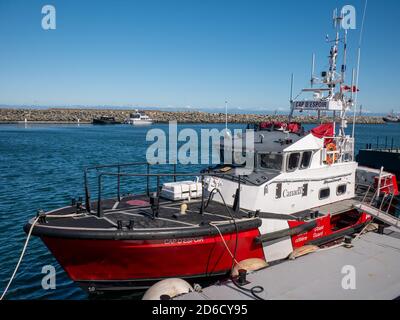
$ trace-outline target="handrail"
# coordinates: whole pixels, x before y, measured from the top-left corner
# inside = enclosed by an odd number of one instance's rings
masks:
[[[382,185],[379,189],[375,188],[371,185],[361,184],[356,184],[356,191],[359,187],[363,187],[366,191],[363,195],[359,194],[357,195],[360,200],[360,203],[363,203],[373,207],[383,212],[388,213],[393,209],[400,212],[400,206],[393,204],[394,197],[396,196],[392,193],[383,193],[383,197],[381,199],[379,204],[380,195],[382,194],[381,190],[391,185]],[[362,200],[360,198],[362,195]],[[386,207],[386,210],[383,209]],[[370,196],[370,198],[366,197]]]
[[[121,168],[139,166],[146,166],[146,170],[147,174],[150,174],[150,166],[158,166],[163,165],[158,163],[152,164],[145,162],[133,162],[129,163],[121,163],[117,164],[101,165],[91,166],[84,168],[84,178],[85,200],[85,207],[87,212],[91,212],[90,192],[88,182],[88,175],[89,171],[102,169],[109,168],[117,168],[118,174],[122,173],[121,172]],[[118,175],[117,180],[117,196],[119,202],[120,200],[120,175]],[[147,179],[146,194],[149,195],[150,181],[150,176],[148,176]],[[172,164],[173,166],[173,172],[176,173],[176,164]],[[176,181],[176,176],[173,180]]]
[[[174,177],[175,181],[177,176],[187,176],[185,177],[201,176],[202,190],[202,201],[200,211],[200,213],[203,213],[204,207],[204,176],[224,176],[224,174],[214,173],[180,173],[176,172],[172,173],[151,173],[147,174],[141,173],[123,173],[107,172],[103,172],[98,175],[98,189],[97,212],[97,216],[101,217],[102,215],[101,200],[102,202],[102,176],[115,176],[138,177],[157,177],[157,186],[156,193],[158,198],[160,190],[160,177]],[[241,180],[241,176],[239,174],[238,179],[240,185]],[[240,188],[238,188],[239,192],[238,198],[240,199]],[[240,207],[240,203],[238,203],[239,209]]]

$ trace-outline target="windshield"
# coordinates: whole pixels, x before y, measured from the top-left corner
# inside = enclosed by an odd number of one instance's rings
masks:
[[[253,159],[254,159],[254,153],[250,153],[248,154],[247,155],[245,151],[237,151],[231,152],[233,151],[228,151],[228,158],[225,157],[225,151],[222,147],[220,150],[220,164],[233,165],[238,167],[242,166],[246,166],[246,160]]]
[[[279,172],[282,168],[283,156],[282,154],[274,153],[270,153],[268,154],[259,154],[259,165],[261,168],[268,169],[279,170]]]

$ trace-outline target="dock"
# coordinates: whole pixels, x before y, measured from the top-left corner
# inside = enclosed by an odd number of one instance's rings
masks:
[[[248,284],[242,287],[249,289],[255,286],[260,286],[264,288],[264,292],[258,294],[262,299],[269,300],[359,300],[391,300],[400,298],[400,230],[393,227],[384,229],[383,234],[375,232],[368,232],[353,240],[351,249],[343,246],[335,246],[328,249],[323,249],[298,258],[294,260],[288,260],[248,274],[247,278]],[[256,299],[250,292],[242,290],[230,281],[204,288],[199,292],[192,292],[176,298],[176,300],[252,300]]]

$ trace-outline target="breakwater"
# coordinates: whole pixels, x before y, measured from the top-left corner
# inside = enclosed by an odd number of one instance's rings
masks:
[[[79,121],[81,123],[91,123],[93,119],[103,116],[113,116],[118,121],[124,121],[134,110],[104,109],[69,109],[61,108],[39,109],[0,108],[0,123],[16,123],[25,121],[25,118],[28,122],[49,123],[75,123]],[[176,121],[179,123],[225,123],[225,113],[214,113],[195,111],[179,111],[181,112],[165,111],[149,110],[145,113],[150,116],[155,122],[164,123],[171,121]],[[287,121],[287,116],[283,115],[238,114],[228,114],[228,123],[258,123],[264,121]],[[356,123],[363,124],[380,124],[384,123],[381,117],[359,116]],[[297,116],[292,120],[304,123],[317,123],[318,120],[316,116],[303,115],[305,116]],[[323,122],[328,121],[328,118],[322,117]]]

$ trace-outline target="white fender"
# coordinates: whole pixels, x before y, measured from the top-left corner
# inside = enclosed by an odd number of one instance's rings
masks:
[[[244,269],[247,271],[255,271],[268,266],[268,264],[265,260],[258,258],[250,258],[241,261],[237,264],[234,267],[231,274],[233,277],[238,276],[239,272],[240,269]]]
[[[167,295],[172,298],[182,294],[187,293],[194,291],[192,286],[189,283],[182,279],[176,278],[170,278],[168,279],[162,280],[156,283],[147,290],[143,296],[142,300],[160,300],[161,295]]]

